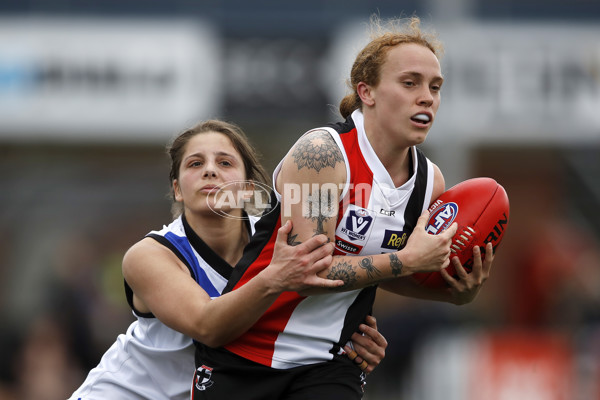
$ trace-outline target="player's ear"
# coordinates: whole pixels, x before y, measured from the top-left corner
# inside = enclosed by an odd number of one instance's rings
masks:
[[[372,87],[369,85],[363,82],[359,82],[357,86],[357,93],[363,103],[364,104],[368,106],[372,106],[375,104],[375,100],[373,96]]]
[[[173,193],[175,201],[180,202],[184,201],[183,200],[183,198],[177,178],[172,181],[172,185]]]

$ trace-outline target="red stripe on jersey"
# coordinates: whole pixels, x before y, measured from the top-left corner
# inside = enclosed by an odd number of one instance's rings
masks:
[[[226,349],[245,358],[264,365],[271,366],[274,350],[274,345],[279,333],[284,330],[291,315],[295,308],[305,297],[300,296],[295,292],[283,292],[276,300],[259,320],[252,326],[248,332],[225,346]],[[252,263],[234,288],[234,290],[246,283],[270,264],[278,231],[281,226],[280,219],[273,231],[274,232],[256,260]]]
[[[340,137],[346,152],[348,158],[348,162],[350,170],[350,180],[349,182],[351,186],[345,197],[342,201],[342,205],[354,204],[363,208],[367,208],[370,198],[373,180],[373,173],[363,155],[359,145],[357,131],[355,127],[351,131],[340,134]],[[346,210],[339,207],[338,225]]]
[[[347,155],[350,172],[349,189],[345,196],[340,203],[336,227],[339,225],[346,211],[346,207],[351,204],[364,208],[368,207],[373,181],[373,173],[362,153],[358,140],[358,136],[356,128],[339,135]],[[339,249],[335,246],[334,255],[345,255],[348,253]]]
[[[242,276],[233,289],[234,290],[246,284],[249,280],[253,278],[270,264],[273,255],[274,247],[277,236],[278,231],[281,226],[280,218],[274,228],[271,236],[267,244],[264,246],[256,260],[249,266]]]

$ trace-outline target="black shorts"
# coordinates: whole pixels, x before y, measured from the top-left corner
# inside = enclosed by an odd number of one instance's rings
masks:
[[[192,400],[220,400],[229,399],[262,400],[356,400],[362,399],[365,374],[357,365],[344,356],[336,356],[330,361],[287,369],[274,369],[248,360],[222,349],[205,348],[196,352],[196,370],[192,386]]]

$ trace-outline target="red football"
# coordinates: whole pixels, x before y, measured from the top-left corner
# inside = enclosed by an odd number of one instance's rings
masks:
[[[443,193],[429,208],[430,217],[426,226],[427,232],[435,235],[449,227],[453,222],[457,222],[458,228],[451,245],[452,257],[457,256],[466,270],[470,272],[473,265],[473,246],[480,246],[482,251],[482,258],[485,254],[485,244],[491,242],[495,252],[503,237],[509,221],[509,201],[505,189],[493,179],[485,177],[480,177],[467,180],[456,185]],[[428,287],[437,288],[447,287],[447,284],[439,272],[413,274],[413,278],[420,284]],[[454,277],[455,271],[451,264],[446,270]]]

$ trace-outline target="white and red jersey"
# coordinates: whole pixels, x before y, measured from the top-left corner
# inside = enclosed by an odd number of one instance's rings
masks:
[[[430,204],[434,180],[433,165],[416,147],[410,148],[411,170],[409,181],[399,187],[395,187],[389,174],[375,153],[365,134],[362,113],[356,110],[346,121],[317,129],[329,131],[342,152],[347,170],[347,179],[340,197],[339,212],[336,231],[336,254],[347,255],[369,255],[395,251],[403,248],[420,215]],[[250,360],[278,369],[285,369],[330,360],[350,338],[371,311],[377,287],[371,286],[363,289],[340,293],[303,297],[294,292],[284,292],[251,329],[225,347],[229,351]],[[242,259],[235,268],[224,292],[240,287],[266,267],[270,262],[277,233],[280,223],[279,193],[275,192],[272,200],[275,209],[263,217],[256,225],[256,233],[249,244]],[[281,162],[274,172],[274,183],[281,167]]]

